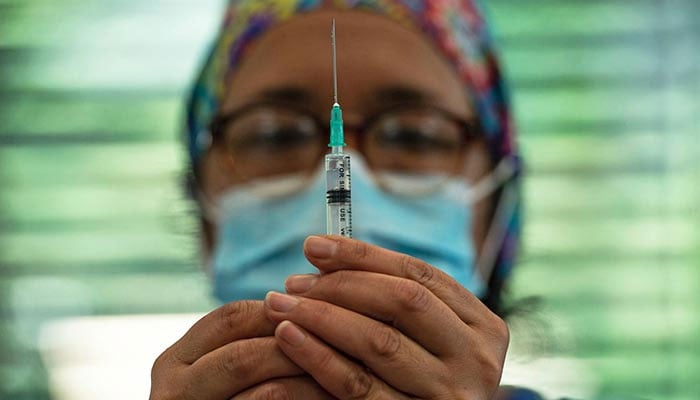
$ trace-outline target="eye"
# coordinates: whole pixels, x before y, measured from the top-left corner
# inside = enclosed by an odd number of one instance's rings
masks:
[[[454,150],[459,144],[459,137],[450,126],[440,121],[428,119],[417,119],[412,120],[407,118],[403,120],[395,119],[387,119],[382,123],[380,128],[375,134],[375,138],[377,145],[397,150],[402,150],[414,152],[441,152]]]
[[[238,152],[250,152],[263,151],[282,152],[292,150],[301,146],[306,146],[318,138],[318,133],[313,122],[307,119],[292,119],[274,115],[241,122],[231,131],[229,137],[229,145]]]
[[[410,127],[404,127],[396,131],[386,132],[378,137],[378,143],[382,145],[400,148],[413,151],[443,151],[453,148],[453,142],[437,136],[431,136],[418,129]]]
[[[254,147],[284,150],[286,148],[303,145],[307,143],[314,137],[313,133],[301,130],[294,127],[280,127],[276,129],[254,132],[239,141],[237,145],[244,147]]]
[[[460,155],[463,150],[461,125],[457,122],[431,110],[419,109],[407,109],[385,114],[368,128],[364,146],[368,162],[375,171],[389,171],[416,174],[453,173],[459,162]]]

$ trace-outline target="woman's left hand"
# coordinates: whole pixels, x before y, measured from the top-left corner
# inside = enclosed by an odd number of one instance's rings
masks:
[[[286,283],[288,295],[270,292],[264,302],[268,318],[279,323],[275,332],[280,348],[290,359],[307,372],[327,391],[338,399],[460,399],[481,400],[492,399],[498,389],[509,336],[505,322],[493,313],[477,298],[443,272],[415,258],[358,241],[335,236],[307,238],[304,248],[307,258],[321,271],[321,275],[300,275],[290,277]]]

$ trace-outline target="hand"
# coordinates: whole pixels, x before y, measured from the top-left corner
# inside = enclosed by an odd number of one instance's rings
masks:
[[[506,324],[473,295],[443,272],[415,258],[346,238],[331,236],[308,238],[303,249],[307,257],[322,273],[318,275],[291,276],[286,283],[288,295],[270,292],[265,300],[265,311],[270,319],[280,323],[275,332],[279,347],[290,359],[307,372],[328,392],[339,399],[492,399],[498,388],[509,337]]]
[[[331,397],[281,352],[273,335],[275,327],[264,315],[262,301],[244,301],[226,304],[203,317],[179,340],[159,356],[152,367],[150,400],[199,399],[215,400],[232,398],[243,400],[281,398],[292,400],[327,399]]]

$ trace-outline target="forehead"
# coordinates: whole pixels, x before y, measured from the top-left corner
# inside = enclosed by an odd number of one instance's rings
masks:
[[[222,110],[228,111],[260,98],[266,93],[280,89],[299,89],[309,95],[302,100],[312,109],[327,110],[332,100],[332,59],[330,35],[331,21],[336,18],[339,99],[345,110],[362,113],[377,105],[379,92],[387,93],[387,88],[398,88],[423,94],[432,103],[464,116],[471,116],[469,103],[461,83],[447,61],[440,55],[427,38],[385,17],[366,12],[351,10],[342,11],[324,10],[293,17],[268,31],[257,40],[227,82]]]

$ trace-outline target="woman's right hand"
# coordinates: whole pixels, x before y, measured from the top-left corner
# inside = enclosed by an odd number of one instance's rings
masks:
[[[278,347],[274,335],[275,325],[266,318],[262,301],[241,301],[227,304],[209,313],[192,326],[184,336],[160,355],[152,367],[150,400],[200,399],[225,400],[233,398],[244,400],[278,398],[300,400],[333,399],[325,391],[284,355]]]

